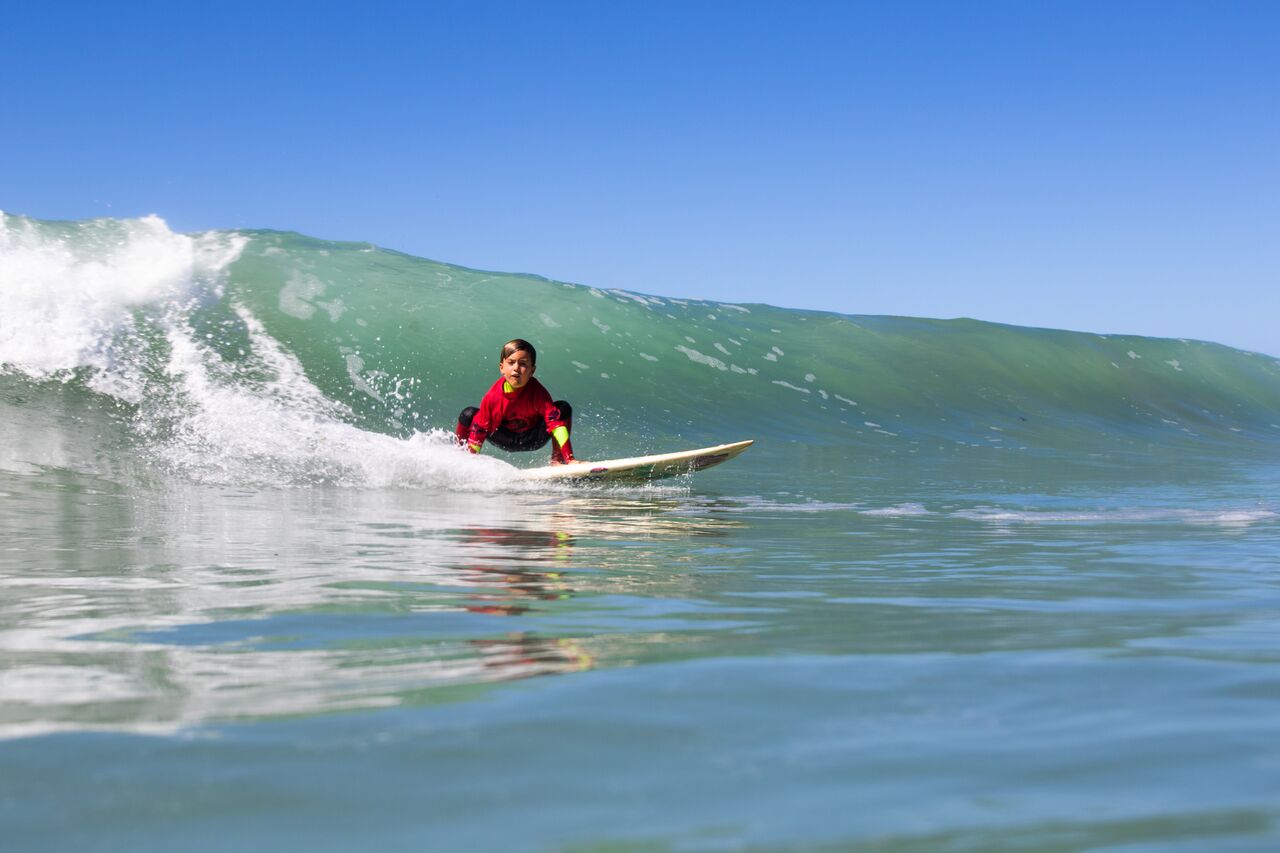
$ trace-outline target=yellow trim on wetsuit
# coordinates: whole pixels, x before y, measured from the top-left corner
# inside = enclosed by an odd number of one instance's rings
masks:
[[[553,437],[561,448],[569,441],[569,433],[568,428],[562,425],[555,428],[552,432]]]

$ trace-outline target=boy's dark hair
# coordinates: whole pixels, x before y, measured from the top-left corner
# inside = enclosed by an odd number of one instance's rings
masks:
[[[512,354],[521,350],[528,352],[532,366],[536,366],[537,355],[535,347],[524,339],[513,339],[502,346],[499,357],[500,363]]]

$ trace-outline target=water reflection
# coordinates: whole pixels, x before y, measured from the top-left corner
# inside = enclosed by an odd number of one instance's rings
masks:
[[[504,496],[327,490],[261,492],[176,485],[150,492],[109,493],[78,474],[7,475],[0,487],[0,534],[7,546],[0,554],[0,650],[7,662],[0,674],[0,736],[20,736],[57,730],[102,728],[165,732],[206,722],[280,717],[409,703],[450,701],[456,690],[485,683],[584,670],[598,665],[617,640],[603,640],[592,620],[629,581],[608,573],[669,564],[691,538],[718,535],[740,523],[679,516],[675,500],[649,497]]]
[[[1144,491],[1088,496],[948,493],[900,487],[837,501],[790,495],[721,497],[601,491],[512,496],[326,489],[269,492],[184,486],[126,491],[68,471],[47,470],[27,475],[0,471],[0,732],[12,736],[67,727],[169,731],[207,722],[298,716],[360,708],[461,701],[498,682],[601,668],[715,656],[777,661],[793,656],[853,656],[867,660],[1068,650],[1073,655],[1272,660],[1267,631],[1277,608],[1273,568],[1280,528],[1273,513],[1254,512],[1248,525],[1234,524],[1239,497]]]
[[[451,566],[467,584],[478,588],[471,602],[464,605],[469,612],[513,616],[528,613],[537,601],[553,601],[570,598],[573,593],[567,582],[566,570],[570,568],[574,536],[564,531],[539,531],[514,528],[465,528],[451,533],[458,540],[493,546],[491,550],[476,555],[473,561]],[[561,570],[551,571],[546,566],[554,566]]]

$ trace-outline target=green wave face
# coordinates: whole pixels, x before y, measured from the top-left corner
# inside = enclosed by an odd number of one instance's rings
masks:
[[[0,218],[0,252],[5,264],[0,320],[4,405],[30,423],[30,406],[47,412],[46,428],[66,429],[69,393],[88,411],[109,411],[117,432],[198,471],[225,470],[229,480],[267,469],[269,481],[339,480],[393,443],[410,456],[433,430],[451,429],[458,410],[477,401],[497,375],[497,350],[508,338],[525,337],[538,347],[538,376],[554,395],[573,401],[578,453],[600,458],[754,437],[765,445],[851,448],[870,459],[898,453],[943,458],[956,453],[1072,454],[1143,452],[1153,447],[1210,455],[1273,452],[1280,437],[1280,361],[1210,343],[1020,328],[972,321],[841,315],[607,291],[534,277],[469,270],[359,244],[328,242],[276,231],[174,235],[157,220],[56,223]],[[785,452],[760,457],[785,465]]]
[[[308,376],[332,397],[352,405],[369,428],[393,431],[449,425],[457,409],[476,400],[497,374],[497,350],[510,337],[528,338],[539,350],[538,375],[554,394],[571,400],[585,422],[628,445],[674,435],[696,441],[759,436],[879,446],[891,438],[940,439],[1067,449],[1155,442],[1271,442],[1280,435],[1280,361],[1209,343],[1021,328],[972,321],[850,316],[606,291],[527,276],[474,271],[353,244],[324,243],[289,234],[257,233],[231,271],[228,293],[245,304],[304,363]]]

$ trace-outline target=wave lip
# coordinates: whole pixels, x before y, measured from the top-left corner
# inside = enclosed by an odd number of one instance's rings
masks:
[[[117,351],[139,332],[134,310],[146,307],[159,308],[191,300],[207,289],[216,293],[222,274],[239,254],[247,240],[237,235],[211,232],[193,236],[172,233],[160,217],[149,216],[134,220],[103,219],[63,224],[40,223],[0,213],[0,361],[0,365],[39,380],[83,368],[106,373],[118,364]]]

